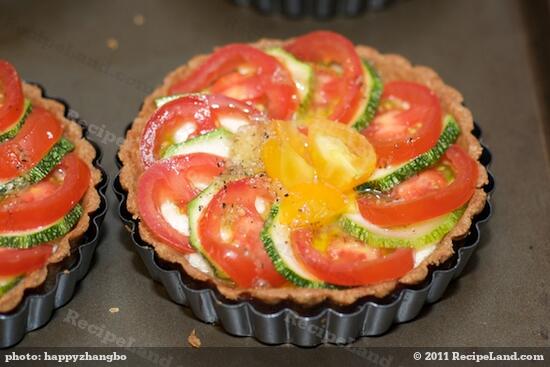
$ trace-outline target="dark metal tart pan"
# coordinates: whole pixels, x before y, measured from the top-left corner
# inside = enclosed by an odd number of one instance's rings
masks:
[[[94,147],[96,154],[93,164],[102,174],[102,179],[95,187],[100,197],[100,207],[90,214],[90,221],[89,228],[82,236],[78,244],[72,245],[70,256],[57,263],[48,265],[48,274],[44,283],[35,288],[26,290],[23,300],[15,309],[7,313],[0,313],[0,348],[8,348],[20,342],[27,333],[42,327],[48,323],[56,309],[60,308],[69,302],[74,294],[78,282],[85,277],[89,269],[95,250],[100,238],[100,228],[107,211],[107,202],[105,194],[108,186],[108,176],[100,165],[102,154],[101,149],[92,141],[88,139],[86,124],[79,116],[64,100],[47,96],[44,88],[40,84],[30,83],[40,88],[44,98],[57,101],[65,106],[65,117],[78,123],[82,128],[84,138]]]
[[[299,18],[309,16],[320,19],[326,19],[339,16],[350,17],[358,16],[368,11],[379,11],[384,9],[391,4],[393,0],[232,0],[233,3],[242,6],[248,6],[265,15],[281,14],[291,18]]]
[[[164,285],[170,297],[175,303],[190,307],[195,317],[204,322],[220,324],[227,333],[238,336],[249,336],[267,344],[278,344],[289,343],[301,346],[310,347],[323,343],[347,344],[363,336],[374,336],[386,333],[394,323],[400,323],[410,321],[418,315],[425,304],[436,302],[442,297],[450,282],[459,276],[480,242],[480,224],[488,220],[492,211],[489,199],[494,186],[494,178],[488,170],[489,183],[483,187],[488,194],[488,199],[483,210],[473,218],[470,232],[465,238],[453,241],[456,254],[442,265],[432,268],[424,281],[418,285],[399,288],[383,299],[369,298],[360,300],[350,306],[341,307],[337,305],[327,303],[310,309],[288,302],[276,305],[267,305],[256,300],[243,300],[239,302],[228,300],[209,285],[192,279],[182,271],[180,267],[165,261],[156,256],[153,247],[141,239],[138,230],[138,223],[126,209],[127,193],[121,185],[117,175],[114,184],[114,190],[119,200],[119,214],[130,233],[136,250],[144,262],[152,278]],[[487,169],[491,160],[491,153],[483,143],[483,151],[480,161]],[[473,133],[479,140],[482,133],[476,123]],[[117,161],[120,168],[121,162]]]

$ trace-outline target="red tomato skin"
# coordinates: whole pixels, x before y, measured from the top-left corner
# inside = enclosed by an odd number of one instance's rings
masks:
[[[52,172],[49,177],[57,171],[63,172],[64,177],[63,182],[57,189],[44,197],[22,203],[17,200],[19,193],[8,197],[0,202],[0,232],[14,232],[32,230],[44,225],[48,225],[64,217],[82,198],[88,189],[91,183],[91,176],[89,167],[74,153],[69,153],[62,161]],[[42,181],[32,186],[26,188],[23,190],[35,190],[37,186],[42,184],[49,185],[47,177]]]
[[[163,139],[169,132],[178,127],[178,122],[193,122],[196,126],[196,130],[187,138],[191,138],[219,128],[220,124],[218,120],[220,115],[232,113],[240,115],[247,118],[252,123],[265,120],[265,115],[253,107],[243,102],[221,95],[187,95],[170,102],[164,105],[156,111],[149,119],[143,131],[140,143],[140,150],[142,161],[145,167],[149,167],[159,160],[159,147]]]
[[[149,119],[143,131],[140,146],[142,161],[145,167],[149,167],[159,159],[158,147],[163,136],[163,132],[175,127],[174,124],[182,120],[195,122],[197,129],[189,136],[192,137],[214,130],[216,126],[211,114],[211,111],[205,99],[197,95],[191,95],[179,98],[164,105],[157,110]]]
[[[163,217],[160,211],[161,201],[168,199],[173,201],[180,207],[185,207],[199,192],[192,184],[188,175],[198,170],[211,180],[222,173],[224,169],[224,159],[213,155],[202,153],[196,153],[182,156],[177,156],[157,162],[144,172],[138,180],[138,206],[141,218],[146,225],[155,235],[174,248],[184,253],[191,253],[195,251],[189,243],[188,237],[182,234],[172,227]]]
[[[4,95],[4,99],[3,103],[0,107],[0,133],[4,132],[12,126],[22,114],[24,106],[24,99],[21,82],[18,74],[15,68],[8,62],[4,60],[0,60],[0,92],[3,91]]]
[[[264,221],[255,208],[255,201],[258,196],[270,201],[275,198],[267,189],[263,180],[255,178],[247,178],[228,183],[221,191],[217,193],[203,213],[199,225],[199,231],[204,249],[209,256],[239,287],[252,288],[259,286],[277,287],[285,283],[285,279],[276,271],[263,246],[260,236]],[[233,210],[237,213],[231,224],[233,231],[233,237],[230,244],[222,239],[220,232],[225,216],[229,210]]]
[[[188,77],[174,84],[170,89],[170,94],[199,92],[208,88],[222,77],[235,71],[239,66],[248,65],[254,67],[259,83],[267,104],[266,109],[270,118],[287,120],[292,118],[299,105],[297,90],[290,74],[275,58],[254,47],[244,44],[231,44],[218,49],[210,56]]]
[[[313,248],[312,244],[313,240],[313,231],[309,228],[303,228],[292,231],[291,240],[293,249],[297,257],[303,265],[311,272],[320,279],[328,283],[341,286],[357,286],[368,285],[397,279],[408,273],[414,267],[414,261],[413,250],[408,248],[399,249],[391,254],[375,259],[370,259],[362,253],[352,252],[347,253],[345,257],[337,259],[332,259]]]
[[[367,195],[358,199],[359,208],[363,217],[374,224],[387,227],[408,225],[437,217],[458,209],[470,200],[476,189],[479,171],[477,163],[461,148],[457,145],[453,145],[446,152],[443,159],[449,161],[455,176],[454,180],[446,187],[428,193],[415,199],[407,200],[398,200],[387,202],[382,201],[371,195]]]
[[[381,99],[382,102],[394,98],[404,102],[410,105],[410,109],[398,112],[394,111],[382,113],[376,116],[372,123],[362,132],[375,148],[378,158],[378,167],[384,167],[405,162],[429,150],[436,144],[442,129],[442,116],[440,103],[438,98],[431,90],[424,86],[416,83],[405,81],[396,81],[385,84]],[[381,121],[387,113],[392,113],[396,122],[404,131],[396,134],[380,134],[380,130],[385,128]],[[416,122],[422,123],[418,129],[413,126]],[[408,128],[415,129],[412,133],[407,133]]]
[[[30,273],[43,267],[46,263],[52,253],[52,246],[48,245],[42,245],[28,249],[0,248],[0,276],[17,276]]]
[[[313,63],[328,65],[333,63],[341,66],[343,70],[343,74],[338,89],[343,91],[339,102],[330,115],[330,119],[349,124],[355,113],[362,96],[362,89],[365,82],[364,80],[362,62],[352,42],[343,36],[333,32],[327,31],[315,31],[299,37],[293,40],[285,46],[286,50],[298,58],[305,61]]]
[[[33,167],[46,156],[49,151],[59,140],[64,132],[61,124],[53,114],[42,108],[38,107],[34,107],[26,122],[16,136],[12,139],[4,142],[0,144],[0,176],[0,180],[7,180],[15,178],[25,173]]]

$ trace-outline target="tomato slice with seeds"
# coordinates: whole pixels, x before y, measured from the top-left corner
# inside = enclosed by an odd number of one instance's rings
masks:
[[[434,168],[427,170],[395,187],[388,195],[379,196],[368,194],[362,197],[358,201],[360,211],[363,217],[375,224],[386,227],[407,225],[440,216],[459,208],[469,201],[475,192],[478,174],[478,168],[476,163],[460,146],[454,145],[448,149],[443,158],[442,162],[453,170],[453,178],[449,183],[442,172]]]
[[[16,136],[12,139],[4,142],[0,144],[0,176],[0,180],[5,180],[14,178],[21,175],[29,170],[44,158],[49,151],[59,140],[64,132],[61,124],[53,114],[42,108],[38,107],[34,107],[26,122]]]
[[[268,188],[266,181],[262,179],[251,177],[228,183],[215,195],[210,203],[204,210],[199,223],[199,233],[204,250],[215,263],[240,287],[277,287],[286,281],[275,269],[263,246],[260,236],[264,223],[264,219],[269,213],[269,207],[275,198]]]
[[[352,42],[346,38],[336,33],[328,31],[316,31],[297,38],[286,45],[285,49],[301,60],[316,64],[315,71],[314,96],[313,113],[319,113],[332,119],[344,123],[350,122],[353,117],[361,100],[364,81],[362,62]]]
[[[187,95],[170,102],[162,106],[151,116],[146,125],[141,140],[140,148],[143,163],[147,167],[151,166],[154,162],[160,159],[167,148],[175,144],[181,143],[189,139],[221,127],[233,132],[242,125],[264,120],[264,114],[253,107],[243,102],[221,95]]]
[[[88,189],[91,177],[89,167],[74,153],[70,153],[63,160],[46,178],[38,183],[6,197],[0,201],[0,227],[3,232],[19,232],[34,229],[51,224],[65,216],[82,198]]]
[[[188,219],[186,214],[186,206],[197,194],[210,184],[212,180],[224,171],[224,159],[213,155],[204,153],[195,153],[182,156],[176,156],[156,163],[146,170],[144,174],[138,180],[138,205],[142,220],[157,236],[176,249],[180,251],[189,253],[194,251],[189,243],[189,237]]]
[[[298,108],[299,104],[298,92],[291,76],[287,69],[275,58],[254,47],[244,44],[231,44],[218,49],[188,77],[172,86],[170,90],[170,94],[199,92],[203,91],[222,92],[237,99],[250,102],[261,100],[261,104],[267,112],[270,118],[290,120]]]
[[[238,72],[234,72],[217,80],[209,90],[210,93],[215,94],[221,94],[236,99],[244,100],[250,102],[254,105],[261,105],[266,103],[265,97],[261,85],[261,78],[257,75],[243,75]]]
[[[43,267],[52,253],[52,246],[48,245],[41,245],[28,249],[0,248],[0,276],[6,277],[11,276],[16,276],[29,273]]]
[[[416,83],[404,81],[396,81],[385,84],[378,114],[372,122],[363,132],[374,147],[378,157],[378,167],[385,167],[405,162],[429,150],[436,144],[442,129],[442,114],[438,97],[429,88]]]
[[[291,241],[293,250],[298,258],[307,269],[320,279],[331,284],[343,286],[360,286],[398,279],[412,269],[414,265],[413,250],[406,248],[396,250],[392,252],[385,250],[369,248],[363,243],[339,232],[331,233],[319,233],[311,227],[294,230],[291,234]],[[318,239],[318,236],[327,238]],[[317,242],[321,242],[320,246]]]
[[[18,74],[14,67],[11,64],[4,60],[0,60],[0,133],[2,133],[9,129],[19,118],[23,112],[24,104],[24,98],[20,79]]]

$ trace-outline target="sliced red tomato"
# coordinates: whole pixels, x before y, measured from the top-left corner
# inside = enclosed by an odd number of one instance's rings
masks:
[[[360,212],[368,221],[384,227],[395,226],[401,226],[419,222],[443,215],[461,207],[473,196],[476,188],[478,173],[477,163],[459,146],[453,145],[447,151],[443,158],[443,163],[449,165],[455,175],[449,184],[441,173],[433,169],[422,172],[417,176],[404,182],[393,189],[388,196],[365,195],[358,200]]]
[[[35,229],[39,227],[49,225],[65,216],[81,199],[90,186],[90,169],[74,152],[65,157],[61,163],[43,180],[14,194],[9,195],[0,202],[0,227],[3,232],[18,232]]]
[[[162,157],[164,150],[174,144],[181,143],[191,138],[211,131],[221,126],[229,119],[236,120],[240,123],[250,123],[263,120],[264,116],[261,112],[246,103],[221,95],[187,95],[170,102],[159,108],[148,120],[141,139],[140,149],[143,163],[147,168]]]
[[[32,272],[43,267],[52,253],[52,246],[48,245],[43,245],[27,249],[0,248],[0,276],[16,276]]]
[[[442,129],[442,118],[441,109],[438,97],[429,88],[416,83],[404,81],[398,81],[385,84],[381,100],[381,106],[378,114],[370,125],[364,130],[364,134],[373,145],[378,157],[378,167],[384,167],[400,163],[410,160],[432,148],[436,144]]]
[[[384,250],[368,248],[362,243],[352,238],[338,234],[331,238],[325,248],[319,249],[314,245],[316,233],[312,228],[302,228],[292,232],[291,237],[292,247],[297,257],[307,269],[320,279],[331,284],[343,286],[356,286],[367,285],[400,278],[413,268],[414,264],[413,251],[407,248],[397,250],[385,255]]]
[[[288,70],[273,57],[254,47],[244,44],[231,44],[218,49],[193,73],[183,80],[176,83],[170,90],[170,94],[198,92],[209,90],[221,92],[240,100],[252,102],[261,100],[270,118],[287,120],[291,118],[298,108],[299,102],[297,89]],[[230,87],[235,84],[235,88]]]
[[[297,38],[284,47],[299,59],[319,65],[316,68],[313,111],[318,110],[321,114],[326,115],[331,119],[346,123],[350,122],[354,115],[361,100],[364,81],[362,62],[356,51],[352,42],[346,38],[336,33],[328,31],[316,31]]]
[[[238,72],[233,72],[217,80],[212,86],[209,91],[213,94],[221,94],[235,99],[248,101],[255,105],[261,105],[266,103],[265,97],[262,86],[260,76],[256,75],[244,75]]]
[[[267,184],[264,180],[256,178],[247,178],[228,183],[223,189],[216,194],[210,203],[204,210],[199,225],[199,232],[204,250],[215,263],[240,287],[277,287],[286,281],[275,269],[263,246],[260,235],[264,223],[264,219],[269,213],[269,207],[274,200],[274,196],[268,189]]]
[[[173,247],[184,252],[194,252],[189,243],[187,218],[184,214],[188,203],[217,176],[224,171],[224,162],[222,158],[210,154],[200,153],[178,156],[157,162],[145,171],[138,181],[138,205],[141,217],[147,226],[160,238]],[[175,213],[174,222],[170,223],[163,213],[163,210]]]
[[[20,79],[18,74],[14,67],[11,64],[4,60],[0,60],[0,133],[4,132],[14,124],[22,114],[24,106],[24,98]]]
[[[29,170],[45,157],[51,148],[56,144],[63,134],[63,129],[60,123],[55,116],[43,108],[35,107],[25,123],[17,135],[12,139],[0,144],[0,176],[0,180],[5,180],[14,178],[21,175]]]

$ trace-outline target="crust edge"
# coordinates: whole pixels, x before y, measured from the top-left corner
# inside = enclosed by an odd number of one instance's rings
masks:
[[[454,254],[452,239],[464,237],[468,233],[474,216],[483,210],[487,197],[482,188],[489,180],[485,167],[478,163],[479,173],[476,192],[470,201],[462,217],[452,230],[444,237],[434,252],[417,267],[398,280],[342,290],[293,288],[250,289],[234,288],[222,280],[213,278],[192,267],[183,255],[165,244],[152,233],[144,223],[139,222],[139,233],[142,239],[153,246],[158,256],[166,261],[179,264],[189,276],[212,285],[226,298],[233,300],[254,298],[270,304],[286,301],[292,301],[309,307],[327,300],[342,305],[349,305],[361,298],[368,297],[383,298],[393,291],[399,284],[408,285],[418,284],[426,278],[429,266],[442,264]],[[356,46],[357,51],[361,57],[373,63],[384,81],[396,80],[400,79],[418,82],[427,86],[437,94],[441,101],[443,110],[453,114],[461,127],[462,132],[457,143],[467,150],[468,154],[477,161],[481,155],[482,151],[481,143],[470,133],[474,127],[472,113],[462,104],[464,98],[457,90],[445,84],[435,71],[425,66],[414,66],[402,56],[391,54],[384,55],[372,48],[365,46]],[[139,138],[148,118],[155,110],[154,100],[167,93],[168,89],[175,81],[185,77],[205,59],[206,55],[200,55],[193,58],[186,64],[169,73],[162,84],[146,98],[138,115],[134,121],[119,152],[119,157],[123,165],[120,174],[121,185],[128,192],[127,209],[135,219],[139,219],[135,194],[137,177],[142,173],[143,169],[139,155]],[[264,39],[251,45],[261,48],[284,45],[283,41]]]
[[[71,231],[58,241],[56,250],[51,256],[44,267],[29,274],[18,284],[0,298],[0,313],[5,313],[11,311],[18,306],[23,299],[27,289],[36,288],[44,282],[48,273],[47,265],[60,262],[71,254],[71,246],[77,243],[89,227],[91,213],[100,207],[100,198],[95,186],[102,180],[102,174],[93,164],[96,154],[94,147],[84,138],[81,126],[77,123],[65,117],[65,106],[57,101],[43,96],[41,89],[34,85],[23,82],[23,91],[26,98],[30,99],[34,106],[39,106],[51,112],[62,122],[64,129],[64,137],[70,140],[75,146],[75,153],[89,166],[91,173],[91,180],[90,185],[81,202],[83,209],[83,215]]]

